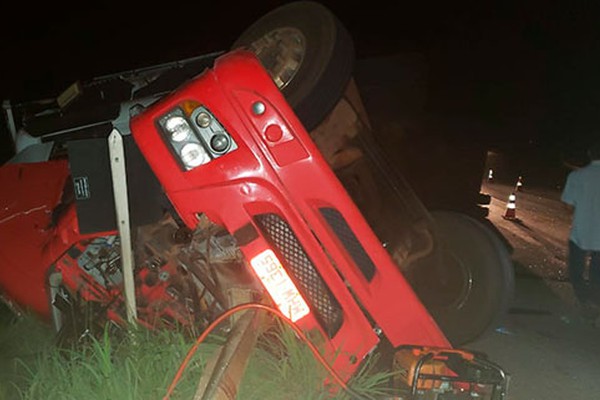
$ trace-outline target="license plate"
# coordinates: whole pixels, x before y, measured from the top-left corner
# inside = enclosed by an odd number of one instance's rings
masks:
[[[307,304],[283,267],[281,263],[275,254],[271,249],[267,249],[253,258],[251,261],[251,266],[263,284],[281,312],[293,322],[297,321],[308,314],[310,310]]]

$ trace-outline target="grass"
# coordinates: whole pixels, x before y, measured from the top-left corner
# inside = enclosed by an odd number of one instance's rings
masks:
[[[2,326],[0,336],[0,399],[36,400],[41,399],[53,400],[82,399],[97,400],[162,399],[175,372],[191,346],[191,339],[180,332],[137,330],[134,334],[110,335],[107,329],[100,338],[92,338],[75,347],[65,348],[58,347],[53,340],[54,334],[50,328],[27,316]],[[172,398],[172,400],[193,398],[197,381],[206,360],[219,346],[215,338],[201,345],[188,367]]]
[[[319,400],[335,398],[341,400],[355,400],[382,399],[386,394],[385,385],[390,377],[389,373],[374,372],[375,359],[369,360],[349,384],[353,396],[342,390],[337,391],[335,395],[324,389],[324,383],[328,376],[325,367],[319,363],[310,350],[296,336],[293,331],[281,325],[277,331],[272,335],[260,337],[256,352],[251,359],[245,376],[241,384],[238,398],[246,400],[294,400],[298,399]]]
[[[33,318],[20,318],[12,317],[7,310],[2,309],[0,313],[2,316],[0,324],[0,400],[17,398],[17,390],[21,387],[27,384],[27,377],[23,374],[24,370],[30,367],[35,363],[41,349],[52,346],[52,331],[45,325]]]
[[[134,334],[113,335],[107,330],[98,338],[91,338],[84,344],[71,348],[61,348],[55,345],[50,328],[31,317],[24,317],[0,325],[0,399],[36,400],[40,399],[55,400],[112,400],[163,399],[178,368],[193,344],[194,339],[179,332],[136,330]],[[253,353],[236,398],[246,400],[280,400],[352,399],[347,392],[340,392],[335,396],[324,390],[323,383],[327,375],[324,367],[319,364],[308,348],[300,342],[292,331],[282,327],[275,335],[261,338]],[[193,399],[198,381],[206,362],[224,339],[211,336],[200,346],[188,365],[171,398],[173,400]],[[362,399],[381,398],[384,393],[383,385],[390,376],[372,371],[369,362],[351,383],[351,390]]]

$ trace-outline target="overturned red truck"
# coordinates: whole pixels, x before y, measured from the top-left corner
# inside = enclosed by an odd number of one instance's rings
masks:
[[[336,19],[314,3],[298,3],[277,11],[246,32],[233,51],[211,57],[206,70],[174,89],[119,104],[116,113],[87,124],[77,119],[78,130],[70,130],[61,113],[61,124],[41,145],[52,148],[44,160],[22,154],[0,168],[0,179],[5,190],[1,208],[0,288],[4,300],[16,308],[31,310],[55,325],[60,336],[78,335],[111,321],[123,325],[129,318],[152,328],[187,326],[202,329],[235,305],[254,302],[271,304],[324,348],[337,374],[348,381],[369,355],[380,350],[393,353],[394,368],[403,369],[405,379],[396,382],[399,398],[505,398],[507,381],[502,369],[478,355],[452,347],[465,339],[453,327],[468,315],[468,308],[447,325],[457,340],[448,340],[443,312],[433,315],[427,306],[427,293],[415,287],[435,271],[449,272],[427,218],[403,230],[395,199],[407,195],[382,167],[383,161],[368,135],[351,134],[335,127],[348,122],[363,129],[369,126],[347,63],[335,61],[336,54],[348,52],[338,40],[318,57],[335,58],[322,69],[308,73],[307,87],[322,87],[322,77],[341,67],[339,84],[326,86],[335,95],[319,102],[317,117],[310,110],[314,94],[296,97],[307,69],[294,70],[294,65],[310,65],[311,12],[323,18],[339,38],[345,35]],[[298,64],[267,56],[273,48],[296,57],[299,50],[306,50]],[[485,232],[480,251],[498,251],[491,233]],[[309,14],[296,24],[289,15],[299,15],[295,6]],[[305,42],[297,49],[298,27],[303,28]],[[490,322],[477,321],[468,335]],[[420,274],[406,267],[413,264],[426,271]],[[457,222],[461,224],[476,224],[466,219]],[[484,274],[507,274],[486,270]]]

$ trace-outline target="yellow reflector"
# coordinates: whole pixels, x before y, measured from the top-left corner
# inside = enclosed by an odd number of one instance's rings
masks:
[[[294,322],[305,316],[310,312],[309,307],[284,269],[281,263],[271,249],[267,249],[253,258],[251,261],[251,265],[257,275],[260,279],[281,312]]]
[[[191,115],[194,110],[200,106],[200,103],[196,101],[192,100],[186,100],[179,104],[181,108],[188,117]]]

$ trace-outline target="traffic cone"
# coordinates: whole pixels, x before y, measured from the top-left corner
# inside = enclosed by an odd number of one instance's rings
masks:
[[[516,191],[520,191],[521,187],[523,186],[522,177],[523,176],[519,176],[517,181],[515,189]]]
[[[506,208],[505,214],[504,214],[503,218],[509,220],[516,220],[516,196],[513,192],[509,195],[508,202]]]

